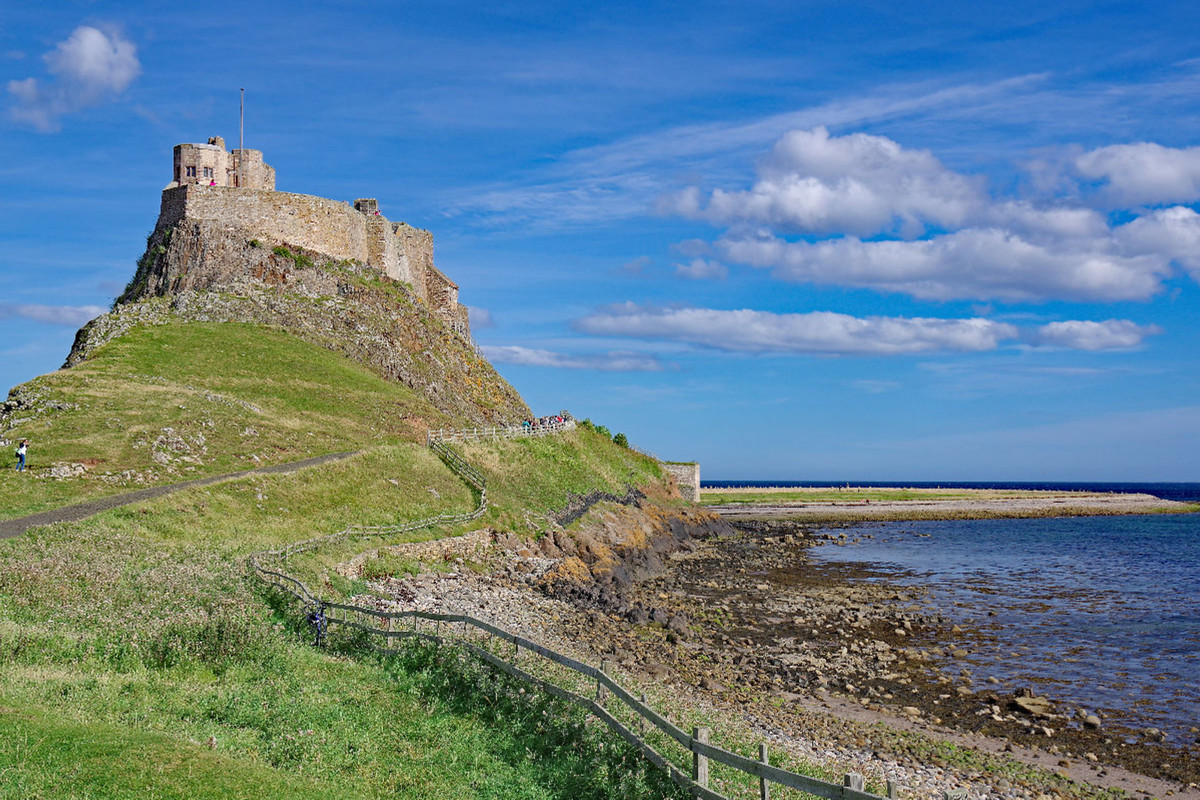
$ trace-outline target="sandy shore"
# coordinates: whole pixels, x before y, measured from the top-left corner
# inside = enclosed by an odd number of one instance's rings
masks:
[[[1015,703],[1014,686],[976,693],[945,667],[957,648],[970,648],[972,632],[950,628],[924,605],[920,589],[897,590],[836,567],[815,565],[806,555],[813,538],[809,526],[782,522],[731,541],[714,541],[676,557],[668,573],[630,588],[639,607],[653,609],[650,622],[637,623],[616,614],[548,598],[534,588],[549,559],[523,557],[495,545],[487,533],[395,548],[409,557],[452,569],[463,559],[493,567],[483,575],[462,569],[373,584],[389,608],[467,612],[593,664],[606,657],[629,688],[641,687],[677,709],[688,708],[725,720],[777,748],[838,773],[857,771],[877,781],[896,780],[906,798],[940,798],[945,790],[967,789],[968,797],[1040,800],[1063,797],[1099,798],[1116,789],[1145,796],[1199,798],[1196,755],[1137,740],[1104,719],[1099,730],[1089,728],[1079,711],[1051,701],[1041,715],[1028,714]],[[362,559],[344,567],[352,574]]]
[[[968,519],[1179,513],[1197,511],[1194,505],[1161,499],[1150,494],[1007,490],[908,488],[883,489],[876,487],[865,489],[848,487],[844,490],[796,487],[702,489],[702,500],[718,496],[727,502],[706,503],[706,508],[730,520],[780,518],[821,521]],[[890,499],[889,495],[903,495],[904,499]]]

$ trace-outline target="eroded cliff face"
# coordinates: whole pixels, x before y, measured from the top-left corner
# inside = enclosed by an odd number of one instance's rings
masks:
[[[519,394],[503,379],[469,341],[451,329],[403,284],[384,277],[376,268],[297,248],[269,247],[255,239],[249,230],[205,220],[184,220],[173,227],[158,228],[152,235],[135,275],[111,311],[80,329],[65,366],[72,366],[134,325],[192,321],[255,323],[281,328],[303,339],[342,354],[419,392],[463,425],[514,422],[532,415]]]
[[[660,504],[653,498],[628,505],[606,503],[592,509],[576,529],[557,530],[528,545],[514,544],[556,561],[538,579],[540,588],[552,596],[619,614],[638,624],[650,621],[665,625],[671,622],[668,616],[656,614],[657,608],[635,601],[629,591],[634,585],[665,573],[673,554],[693,552],[701,541],[734,536],[736,531],[721,518],[700,508]]]

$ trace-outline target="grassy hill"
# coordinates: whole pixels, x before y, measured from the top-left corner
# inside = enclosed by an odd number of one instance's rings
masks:
[[[87,520],[35,529],[0,544],[0,798],[155,798],[596,797],[660,795],[670,789],[568,713],[556,720],[531,701],[479,701],[496,677],[430,652],[398,662],[311,649],[245,574],[243,557],[254,550],[338,530],[349,524],[390,524],[475,507],[473,492],[423,446],[423,430],[456,422],[423,396],[331,351],[275,329],[246,324],[180,323],[133,327],[75,366],[17,388],[10,402],[5,438],[29,437],[31,472],[0,471],[4,518],[107,494],[339,451],[359,451],[348,459],[288,474],[253,474],[108,511]],[[655,464],[587,429],[559,436],[491,444],[471,449],[489,479],[492,508],[480,523],[530,536],[529,522],[565,505],[569,494],[661,481]],[[463,532],[427,529],[386,541],[408,541]]]
[[[29,476],[0,471],[5,517],[20,515],[84,498],[381,444],[422,441],[424,427],[451,424],[450,418],[407,387],[386,380],[363,366],[279,330],[241,323],[181,323],[137,327],[73,368],[42,376],[16,389],[0,431],[9,440],[30,439]],[[48,477],[56,464],[60,472],[81,474],[59,479]]]

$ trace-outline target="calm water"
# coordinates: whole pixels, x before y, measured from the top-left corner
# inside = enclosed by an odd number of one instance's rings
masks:
[[[1160,727],[1177,743],[1191,742],[1197,737],[1187,729],[1200,725],[1200,514],[1042,519],[876,523],[845,531],[856,544],[815,548],[812,556],[826,562],[863,562],[894,567],[895,582],[928,586],[932,603],[949,618],[981,627],[988,633],[982,646],[965,659],[981,686],[989,675],[999,678],[1007,690],[1025,685],[1086,708],[1113,711],[1130,725]],[[1051,485],[1043,488],[1078,488],[1148,492],[1169,499],[1200,502],[1200,484]]]

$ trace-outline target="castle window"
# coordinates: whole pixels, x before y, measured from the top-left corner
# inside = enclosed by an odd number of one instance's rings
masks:
[[[208,178],[213,178],[213,168],[209,167],[203,167],[203,177]]]
[[[197,173],[197,168],[194,166],[187,166],[186,169],[186,177],[196,177]]]

